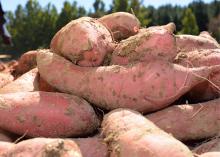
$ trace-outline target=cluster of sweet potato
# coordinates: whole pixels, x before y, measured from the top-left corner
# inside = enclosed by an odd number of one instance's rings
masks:
[[[54,35],[50,45],[50,49],[43,49],[30,51],[21,56],[17,64],[13,66],[13,73],[7,72],[9,80],[3,83],[5,76],[0,76],[0,129],[0,156],[7,157],[18,157],[22,156],[35,157],[138,157],[220,157],[220,142],[219,138],[220,124],[220,44],[206,32],[201,32],[199,36],[185,35],[174,35],[175,24],[171,23],[161,26],[155,26],[141,29],[139,20],[133,15],[128,13],[118,12],[96,19],[88,17],[83,17],[70,22]],[[204,143],[196,147],[192,144],[192,140],[198,140]],[[207,139],[212,139],[206,143]]]

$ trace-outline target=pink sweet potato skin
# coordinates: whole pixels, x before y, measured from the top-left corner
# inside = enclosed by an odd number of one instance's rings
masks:
[[[114,40],[119,41],[123,39],[125,39],[129,37],[138,33],[140,27],[140,23],[138,19],[133,15],[129,13],[123,12],[118,12],[110,14],[109,14],[102,17],[97,20],[100,22],[108,28],[112,33]]]
[[[39,87],[38,82],[38,72],[37,68],[35,68],[24,74],[12,82],[8,84],[7,85],[0,89],[0,94],[9,93],[21,92],[25,92],[39,90],[38,85]]]
[[[200,157],[219,157],[220,156],[220,152],[207,152],[209,153],[205,153],[199,156]]]
[[[202,37],[203,37],[212,41],[217,45],[218,45],[218,42],[215,40],[217,39],[215,39],[211,36],[209,32],[205,31],[201,31],[203,32],[200,32],[199,36]]]
[[[60,54],[72,61],[72,62],[81,66],[98,66],[102,64],[104,60],[105,56],[113,51],[113,40],[109,31],[99,22],[94,19],[87,17],[83,17],[76,20],[74,20],[69,23],[56,33],[51,42],[50,46],[54,53]]]
[[[187,53],[187,52],[195,50],[204,49],[213,49],[220,48],[219,44],[218,44],[215,42],[211,40],[204,37],[199,36],[187,35],[176,35],[176,42],[178,51]]]
[[[155,125],[137,112],[131,110],[125,109],[116,109],[105,115],[104,119],[102,123],[102,133],[105,138],[104,140],[107,142],[110,149],[110,157],[135,157],[133,156],[141,157],[147,157],[145,156],[154,157],[191,157],[193,156],[190,150],[183,144],[179,141],[174,138],[170,135],[161,130]]]
[[[3,154],[13,148],[15,145],[14,143],[0,141],[0,156],[2,157]]]
[[[61,93],[39,92],[22,92],[18,93],[5,94],[0,95],[1,104],[0,113],[0,119],[5,119],[0,122],[0,127],[4,129],[15,133],[21,135],[26,134],[32,137],[64,137],[84,135],[93,132],[99,124],[97,117],[92,107],[84,100],[75,96],[70,95]]]
[[[33,138],[35,139],[31,139],[23,141],[17,144],[12,148],[4,153],[3,153],[2,157],[82,157],[81,153],[77,145],[74,141],[61,139],[40,138],[39,138]]]
[[[182,65],[186,67],[196,67],[207,66],[212,67],[210,66],[220,65],[220,49],[205,49],[201,50],[196,50],[186,53],[180,53],[176,56],[175,63]],[[211,74],[209,78],[209,81],[206,81],[195,86],[187,95],[187,96],[190,100],[199,102],[204,101],[211,100],[220,96],[219,92],[220,86],[220,73],[219,71],[215,71],[217,72]]]
[[[193,150],[194,153],[198,154],[202,154],[208,152],[220,152],[220,139],[219,137],[215,137],[217,138],[214,138],[211,140],[205,143],[203,143],[195,148]]]
[[[14,77],[9,73],[1,73],[0,71],[0,88],[1,88],[8,84],[14,80]]]
[[[23,92],[41,91],[52,92],[56,92],[57,90],[51,86],[45,81],[41,78],[38,72],[38,70],[39,69],[35,68],[22,75],[15,80],[9,83],[2,88],[0,90],[0,94],[10,93]]]
[[[148,63],[139,63],[132,66],[104,66],[96,68],[97,67],[80,67],[73,64],[62,57],[49,52],[42,51],[38,53],[37,60],[38,68],[41,75],[50,85],[55,87],[62,92],[68,92],[84,98],[90,102],[102,108],[109,110],[119,108],[128,108],[143,112],[147,112],[160,109],[169,105],[197,84],[203,81],[198,75],[207,78],[212,70],[206,67],[198,68],[187,68],[160,60],[155,60]],[[56,73],[58,69],[60,73]]]
[[[158,127],[162,129],[168,133],[170,133],[175,137],[180,140],[193,140],[206,138],[215,136],[219,133],[220,123],[219,118],[220,120],[220,99],[217,99],[207,102],[190,105],[180,105],[172,106],[163,110],[147,115],[146,114],[146,118],[147,118],[157,125]]]
[[[107,157],[109,156],[108,149],[106,144],[103,140],[102,138],[98,137],[92,137],[88,138],[81,138],[73,139],[77,144],[80,149],[81,152],[83,157]]]
[[[36,56],[38,51],[36,50],[31,50],[33,51],[29,51],[25,53],[19,58],[17,66],[15,66],[15,72],[14,70],[15,75],[21,75],[27,72],[36,67]]]
[[[171,61],[174,59],[177,54],[176,44],[173,32],[161,26],[162,27],[154,27],[147,29],[143,29],[136,35],[132,36],[129,38],[125,40],[121,41],[115,49],[112,55],[111,64],[122,65],[133,64],[131,63],[138,62],[149,62],[158,58]]]

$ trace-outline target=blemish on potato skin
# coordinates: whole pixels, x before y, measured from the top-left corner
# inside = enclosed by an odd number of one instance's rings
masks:
[[[98,80],[103,81],[103,77],[101,76],[97,78]]]
[[[23,123],[27,120],[26,119],[24,115],[20,115],[16,117],[17,121],[21,123]]]
[[[69,116],[74,115],[74,109],[73,108],[69,106],[70,107],[67,107],[64,113],[65,115]]]
[[[133,78],[132,78],[135,83],[136,81],[136,77],[138,76],[134,75],[133,74]]]
[[[124,94],[123,97],[125,99],[129,98]]]
[[[116,94],[115,90],[113,90],[112,95],[115,96],[116,96]]]
[[[32,120],[34,123],[35,125],[36,123],[37,127],[40,127],[41,125],[40,119],[36,116],[34,116],[33,115]]]

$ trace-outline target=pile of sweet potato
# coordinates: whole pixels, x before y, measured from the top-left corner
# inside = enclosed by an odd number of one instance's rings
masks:
[[[0,157],[18,157],[22,156],[31,157],[172,157],[220,157],[220,142],[219,138],[220,128],[220,44],[207,32],[201,32],[199,36],[187,35],[175,35],[175,24],[171,23],[161,26],[155,26],[147,28],[142,28],[139,21],[133,14],[118,12],[96,19],[88,17],[84,17],[71,21],[54,35],[50,45],[50,49],[40,49],[30,51],[21,56],[17,63],[0,73]]]

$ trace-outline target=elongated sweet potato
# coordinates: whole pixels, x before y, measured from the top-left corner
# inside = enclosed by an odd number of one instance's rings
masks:
[[[101,23],[94,19],[87,17],[83,17],[76,20],[74,20],[69,23],[65,26],[59,31],[56,34],[53,38],[50,45],[51,48],[55,53],[63,55],[74,63],[79,65],[82,66],[98,66],[102,64],[104,59],[107,54],[112,52],[113,50],[113,40],[110,33]]]
[[[83,157],[108,157],[109,155],[108,151],[107,146],[104,142],[102,138],[98,137],[92,137],[88,138],[83,138],[73,139],[77,144],[80,149],[81,152]]]
[[[219,44],[216,43],[216,42],[204,37],[199,36],[187,35],[176,35],[176,42],[178,51],[187,53],[187,52],[195,50],[204,49],[213,49],[220,48]]]
[[[37,56],[37,63],[40,74],[48,83],[63,92],[68,92],[78,96],[82,97],[100,107],[109,110],[121,107],[122,108],[129,108],[143,112],[147,112],[157,110],[165,107],[169,105],[197,84],[205,80],[202,78],[207,78],[212,70],[212,68],[203,67],[201,68],[187,68],[161,60],[157,60],[147,63],[139,63],[132,66],[118,66],[84,67],[77,66],[62,57],[47,51],[40,51]],[[59,73],[56,73],[58,69]]]
[[[36,50],[31,50],[33,51],[29,51],[25,53],[19,58],[17,66],[15,66],[15,72],[14,70],[15,75],[21,75],[27,72],[36,67],[36,56],[38,51]]]
[[[161,27],[153,27],[151,28],[142,30],[141,32],[125,40],[121,41],[115,49],[112,55],[111,64],[122,65],[126,65],[130,63],[138,62],[142,61],[149,62],[157,58],[165,59],[170,61],[174,59],[177,54],[175,39],[172,31],[171,33],[167,28]],[[172,27],[171,25],[168,27]]]
[[[111,157],[159,157],[191,157],[193,156],[190,150],[182,143],[160,129],[155,125],[147,119],[137,112],[131,110],[125,109],[117,109],[105,115],[104,119],[102,123],[102,134],[104,135],[105,139],[104,139],[108,144],[110,148]]]
[[[215,138],[207,142],[200,145],[193,149],[193,152],[197,154],[202,154],[208,152],[220,152],[220,138],[218,137]]]
[[[7,151],[2,154],[2,157],[82,157],[81,153],[77,145],[74,141],[70,140],[59,139],[41,138],[33,138],[35,139],[31,139],[23,141],[17,144],[13,147]]]
[[[23,92],[39,91],[56,92],[57,90],[51,86],[45,81],[41,78],[38,72],[38,70],[36,67],[28,72],[22,75],[18,78],[10,83],[9,83],[2,88],[0,88],[0,94],[10,93]]]
[[[36,137],[40,136],[47,137],[64,137],[84,135],[93,132],[97,127],[99,123],[96,115],[92,107],[84,100],[78,97],[66,94],[61,93],[39,92],[23,92],[19,93],[15,93],[7,94],[0,95],[0,119],[5,119],[0,122],[0,127],[4,129],[15,133],[21,135],[26,134],[29,136]]]
[[[14,77],[9,73],[1,73],[0,71],[0,88],[1,88],[8,84],[14,80]]]
[[[209,153],[205,153],[199,156],[200,157],[219,157],[220,156],[220,152],[207,152]]]
[[[119,41],[123,39],[129,38],[128,37],[136,34],[137,33],[138,33],[140,27],[140,23],[138,19],[132,14],[125,12],[118,12],[110,14],[109,14],[102,17],[97,20],[100,22],[104,25],[112,32],[114,40]]]
[[[220,65],[220,49],[205,49],[201,50],[197,50],[186,53],[180,53],[176,56],[175,63],[182,65],[186,67],[194,67],[209,66]],[[208,80],[195,86],[187,95],[188,98],[193,102],[199,102],[204,101],[211,100],[220,96],[220,71],[216,71],[216,72],[211,74]]]
[[[13,143],[0,141],[0,156],[2,157],[4,153],[5,153],[14,147],[16,145]]]
[[[217,136],[220,130],[220,99],[216,99],[216,100],[209,101],[207,102],[190,105],[182,105],[172,106],[163,110],[145,116],[147,118],[153,122],[160,128],[167,132],[172,134],[175,137],[180,140],[191,140],[200,139]]]
[[[38,69],[36,68],[24,74],[12,82],[8,84],[2,88],[0,90],[0,94],[8,93],[23,92],[34,91],[39,89],[38,86],[39,86],[38,83]]]

